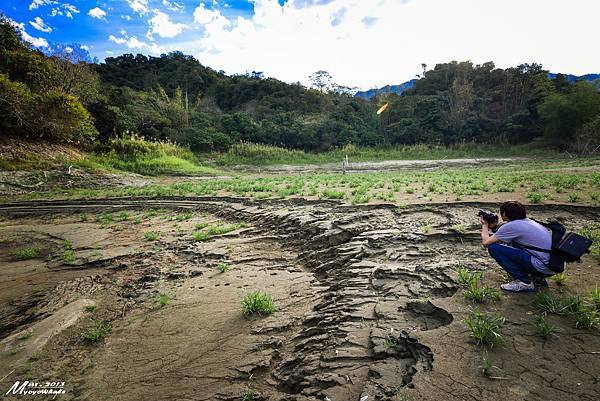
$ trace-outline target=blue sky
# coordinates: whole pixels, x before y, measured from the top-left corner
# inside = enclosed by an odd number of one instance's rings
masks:
[[[306,82],[309,75],[318,70],[328,70],[339,84],[365,89],[407,81],[420,72],[422,62],[432,67],[437,63],[455,60],[472,60],[475,64],[491,61],[504,68],[526,62],[538,62],[551,71],[578,74],[600,72],[600,58],[594,50],[595,38],[600,37],[597,18],[600,13],[600,2],[582,0],[419,0],[95,0],[1,0],[0,9],[19,27],[25,39],[40,47],[50,43],[79,44],[100,60],[125,53],[159,54],[177,50],[193,55],[203,64],[233,74],[256,70],[288,82]]]

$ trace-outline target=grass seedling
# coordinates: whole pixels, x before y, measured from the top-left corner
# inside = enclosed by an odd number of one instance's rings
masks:
[[[495,289],[490,287],[484,286],[486,287],[479,288],[478,284],[478,280],[473,280],[469,283],[469,287],[463,293],[464,297],[467,299],[477,303],[483,303],[488,299],[494,302],[500,299],[500,293]]]
[[[548,291],[540,291],[535,294],[533,302],[534,305],[543,311],[548,313],[561,314],[563,313],[563,304],[560,299]]]
[[[194,240],[200,242],[210,241],[211,237],[207,232],[203,231],[195,231],[193,234]]]
[[[464,225],[460,224],[456,224],[451,227],[451,231],[452,230],[460,234],[465,234],[466,232],[466,228]]]
[[[600,325],[600,316],[597,309],[591,308],[583,307],[574,314],[575,324],[577,328],[592,329]]]
[[[144,239],[147,241],[155,241],[160,237],[160,233],[153,231],[146,231],[148,232],[144,232]]]
[[[557,285],[562,286],[564,285],[567,279],[566,271],[561,273],[555,274],[556,275],[552,276],[552,279]]]
[[[527,198],[533,203],[540,203],[544,198],[544,197],[541,193],[535,192],[531,192],[527,194]]]
[[[118,232],[121,231],[122,231],[123,227],[121,224],[117,224],[113,226],[113,230]]]
[[[228,271],[230,267],[227,263],[223,262],[219,262],[221,263],[218,263],[217,268],[218,269],[220,273],[224,273]]]
[[[85,310],[88,312],[92,313],[96,311],[97,310],[97,306],[96,304],[93,304],[85,306]]]
[[[130,214],[127,212],[123,211],[118,214],[117,217],[120,221],[128,221],[130,217]]]
[[[26,260],[33,259],[39,257],[41,253],[41,249],[40,248],[36,246],[32,246],[32,247],[23,248],[16,251],[15,254],[15,258],[18,260]]]
[[[253,401],[257,395],[255,391],[250,389],[248,389],[243,392],[241,397],[241,401]]]
[[[22,341],[31,338],[33,336],[33,332],[29,330],[27,331],[24,332],[24,333],[17,337],[17,339]]]
[[[159,294],[158,303],[160,307],[164,307],[164,306],[168,305],[172,298],[169,294],[163,293],[161,294]]]
[[[242,306],[244,315],[249,316],[254,314],[263,315],[269,315],[273,313],[276,309],[276,308],[271,296],[265,292],[257,290],[246,294],[241,301]]]
[[[37,351],[38,352],[33,352],[31,356],[30,356],[28,360],[31,362],[33,362],[38,361],[41,357],[42,356],[41,352]]]
[[[569,194],[568,197],[569,202],[574,203],[579,201],[580,199],[579,195],[577,194]]]
[[[63,253],[62,258],[63,262],[67,264],[71,264],[75,262],[75,257],[74,252],[72,249],[68,249]]]
[[[95,343],[102,340],[104,338],[112,331],[112,326],[109,322],[94,321],[94,323],[86,330],[82,333],[82,337],[85,342],[91,343]]]
[[[82,212],[79,216],[80,222],[86,222],[88,219],[87,214],[83,213]]]
[[[200,230],[201,230],[209,226],[209,223],[207,222],[200,222],[202,223],[198,223],[195,225],[195,229]]]
[[[431,226],[427,224],[428,225],[424,225],[422,228],[423,233],[428,234],[431,230]]]
[[[45,291],[45,288],[41,286],[36,286],[32,288],[32,293],[37,294],[41,293]]]
[[[388,349],[396,349],[397,345],[398,345],[396,339],[394,338],[390,335],[385,339],[384,343]]]
[[[600,289],[597,284],[595,288],[595,289],[590,292],[589,297],[589,301],[593,304],[596,309],[596,310],[600,310]]]
[[[545,339],[547,339],[554,334],[556,330],[554,326],[548,321],[544,313],[536,318],[535,324],[536,334]]]
[[[469,318],[465,319],[465,323],[471,332],[471,337],[475,340],[478,345],[487,345],[491,346],[504,344],[504,340],[501,334],[501,330],[505,322],[505,318],[486,314],[484,314],[479,311],[474,311]]]
[[[467,285],[470,281],[471,273],[464,265],[460,264],[457,267],[457,280],[459,284],[463,285]]]

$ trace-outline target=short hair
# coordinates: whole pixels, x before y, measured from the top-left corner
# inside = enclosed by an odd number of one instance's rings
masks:
[[[520,202],[516,201],[508,201],[501,204],[500,208],[500,212],[509,220],[513,220],[524,219],[526,218],[526,210],[524,206]]]

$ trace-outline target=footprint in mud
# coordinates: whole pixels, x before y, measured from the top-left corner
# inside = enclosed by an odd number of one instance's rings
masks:
[[[409,320],[414,321],[422,331],[430,330],[450,324],[453,320],[453,316],[445,310],[434,305],[429,301],[415,301],[407,303],[405,310],[406,314],[405,317]]]

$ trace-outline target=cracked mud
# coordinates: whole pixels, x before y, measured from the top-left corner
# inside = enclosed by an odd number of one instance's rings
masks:
[[[592,400],[600,398],[600,336],[597,331],[576,329],[565,318],[556,318],[560,339],[545,342],[531,334],[535,310],[530,295],[507,295],[495,306],[482,306],[507,317],[506,346],[488,351],[505,380],[489,380],[481,375],[482,353],[470,340],[462,321],[472,307],[463,298],[455,277],[458,262],[485,272],[487,285],[498,286],[503,276],[481,247],[475,215],[479,204],[414,205],[398,211],[387,205],[349,206],[333,202],[294,200],[257,202],[232,198],[168,198],[39,202],[0,206],[2,215],[0,253],[0,378],[9,375],[3,384],[29,376],[67,381],[65,400],[239,400],[243,392],[251,388],[259,400],[433,400],[530,399]],[[540,206],[529,211],[536,218],[560,217],[573,230],[599,218],[600,210],[592,208]],[[256,288],[271,293],[278,309],[272,316],[247,318],[241,314],[240,300],[245,293]],[[571,267],[569,286],[591,289],[598,279],[598,260],[585,256],[583,264]],[[247,223],[234,230],[202,242],[191,237],[196,225]],[[81,333],[95,320],[111,322],[112,332],[102,341],[91,346],[81,341]],[[14,251],[25,244],[35,244],[39,249],[38,258],[16,261]],[[94,220],[95,215],[127,213],[128,218],[103,224]],[[156,242],[143,238],[149,229],[159,233]],[[97,311],[82,313],[82,304],[97,304]],[[167,293],[171,302],[161,307],[157,298]],[[231,269],[220,274],[217,264],[226,263]],[[67,258],[66,240],[71,245],[73,257]],[[459,225],[465,228],[463,234],[451,229]],[[183,213],[190,213],[187,219],[176,220]]]

